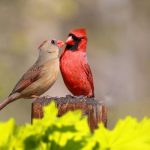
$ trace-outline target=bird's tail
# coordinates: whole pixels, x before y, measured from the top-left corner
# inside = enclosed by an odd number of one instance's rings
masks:
[[[20,98],[20,93],[15,93],[11,95],[7,98],[1,103],[0,104],[0,110],[1,110],[10,103],[19,98]]]

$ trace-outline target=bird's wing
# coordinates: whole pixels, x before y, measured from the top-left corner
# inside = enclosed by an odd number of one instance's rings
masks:
[[[33,66],[33,67],[30,68],[22,77],[16,85],[14,89],[13,90],[10,95],[16,92],[20,92],[30,85],[34,82],[40,78],[41,68],[42,67],[38,67],[38,68]]]
[[[86,74],[87,78],[87,79],[89,82],[91,86],[93,93],[94,94],[94,85],[92,73],[90,67],[87,62],[84,62],[83,64],[83,68]],[[93,95],[93,96],[94,96],[95,95]]]

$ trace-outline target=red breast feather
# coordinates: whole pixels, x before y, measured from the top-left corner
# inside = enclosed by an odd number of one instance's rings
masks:
[[[60,67],[63,78],[64,81],[67,87],[72,93],[73,95],[78,96],[82,95],[85,96],[90,97],[94,97],[94,90],[93,79],[90,67],[89,66],[87,63],[87,61],[85,53],[78,51],[75,52],[71,51],[64,51],[63,55],[61,57],[60,63]]]

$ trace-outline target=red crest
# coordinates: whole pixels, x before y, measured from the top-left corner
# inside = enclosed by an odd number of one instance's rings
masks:
[[[80,38],[85,37],[87,36],[86,31],[84,28],[79,28],[81,29],[74,29],[70,31],[70,34],[76,35],[75,36]]]

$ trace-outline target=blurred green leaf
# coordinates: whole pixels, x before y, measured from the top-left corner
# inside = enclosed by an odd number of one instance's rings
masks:
[[[150,150],[150,118],[145,118],[139,123],[135,118],[129,117],[123,120],[118,121],[117,125],[113,130],[109,130],[105,128],[101,123],[98,129],[92,134],[90,133],[87,122],[87,117],[83,118],[80,111],[70,112],[59,118],[57,116],[57,111],[54,102],[47,107],[45,109],[45,117],[40,120],[34,120],[32,125],[28,124],[21,126],[17,126],[12,118],[6,122],[0,123],[0,149],[9,150],[42,150],[53,149],[60,150],[58,149],[65,150],[81,150],[79,149],[86,150],[129,150],[133,149],[140,150]]]

